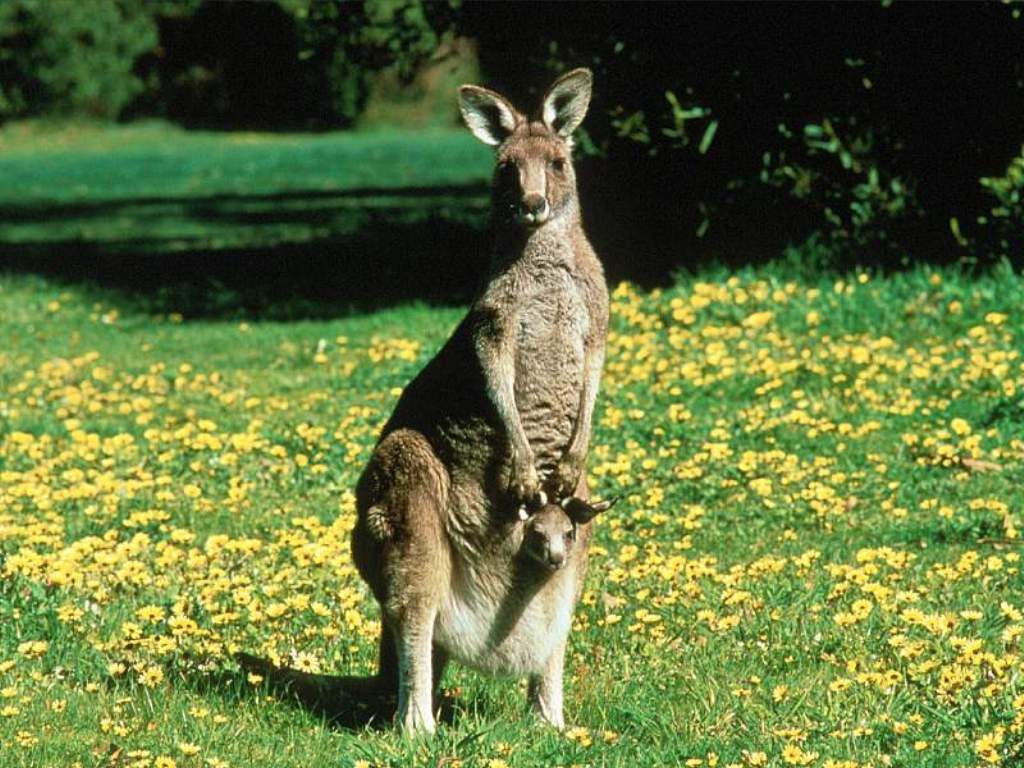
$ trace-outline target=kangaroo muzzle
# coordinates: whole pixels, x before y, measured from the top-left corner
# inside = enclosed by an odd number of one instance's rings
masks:
[[[552,571],[557,571],[566,565],[567,559],[567,554],[564,542],[559,539],[555,539],[548,542],[544,552],[540,559],[542,564]]]
[[[548,218],[550,214],[550,207],[545,196],[538,193],[529,193],[524,196],[519,206],[517,217],[520,223],[537,226],[544,223]]]

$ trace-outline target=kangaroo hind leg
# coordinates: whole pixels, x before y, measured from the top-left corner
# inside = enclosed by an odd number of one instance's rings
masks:
[[[378,505],[384,504],[393,533],[382,544],[382,612],[393,639],[397,664],[398,704],[397,721],[406,733],[433,732],[435,728],[433,696],[435,690],[433,633],[435,621],[449,580],[450,558],[444,524],[448,487],[448,474],[425,439],[417,433],[401,430],[388,436],[377,448],[376,456],[388,470],[389,486]]]
[[[555,649],[542,672],[530,677],[528,694],[532,707],[542,720],[559,730],[563,730],[565,726],[563,714],[563,672],[566,643],[564,639]]]

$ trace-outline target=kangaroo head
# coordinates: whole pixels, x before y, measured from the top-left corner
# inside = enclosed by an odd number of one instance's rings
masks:
[[[572,134],[584,119],[591,97],[592,73],[582,68],[565,73],[552,84],[543,97],[539,113],[531,117],[523,115],[502,95],[480,86],[466,85],[459,88],[460,110],[470,131],[481,141],[496,148],[496,168],[493,187],[495,212],[501,219],[533,229],[578,211],[576,180],[571,158]]]
[[[559,504],[549,503],[531,515],[525,524],[523,547],[527,556],[551,572],[566,566],[576,537],[576,526]]]
[[[560,503],[548,503],[527,518],[523,542],[525,553],[535,561],[552,571],[563,568],[569,560],[576,540],[578,526],[588,523],[598,514],[614,505],[616,499],[592,503],[573,497],[568,497]]]

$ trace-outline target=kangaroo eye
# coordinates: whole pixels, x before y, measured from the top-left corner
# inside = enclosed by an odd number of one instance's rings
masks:
[[[575,541],[576,537],[576,532],[575,527],[571,529],[566,533],[566,539],[571,542]]]
[[[560,174],[564,172],[565,166],[565,162],[562,158],[557,158],[551,161],[551,167],[555,172]]]

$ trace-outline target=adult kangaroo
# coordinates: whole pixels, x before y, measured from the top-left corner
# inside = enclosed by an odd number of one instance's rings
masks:
[[[539,114],[528,118],[497,92],[469,84],[459,88],[460,110],[471,133],[496,150],[492,208],[493,243],[485,286],[452,336],[402,394],[356,487],[358,520],[352,536],[353,560],[382,607],[378,686],[398,691],[398,724],[407,732],[434,731],[433,695],[448,657],[490,674],[530,675],[531,702],[544,720],[562,728],[562,668],[572,612],[582,589],[590,530],[588,515],[579,516],[572,558],[549,579],[524,578],[519,564],[525,524],[520,509],[539,510],[548,498],[586,500],[584,469],[607,335],[608,297],[602,268],[583,231],[571,153],[571,134],[584,118],[590,100],[592,74],[580,68],[559,77],[544,94]]]

